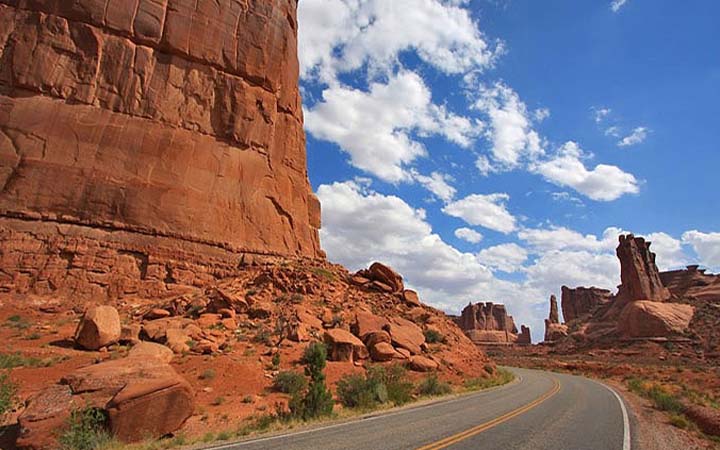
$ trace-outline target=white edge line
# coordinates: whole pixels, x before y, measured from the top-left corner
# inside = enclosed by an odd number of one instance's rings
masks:
[[[623,434],[623,450],[631,450],[631,442],[630,429],[629,416],[624,402],[620,395],[611,387],[603,383],[599,383],[611,392],[617,399],[620,405],[622,411],[624,431]]]
[[[372,415],[369,417],[360,417],[339,423],[324,426],[316,428],[310,428],[303,430],[286,432],[278,435],[263,437],[242,441],[213,446],[203,447],[208,450],[220,450],[241,447],[268,441],[311,433],[336,428],[353,424],[363,421],[370,421],[418,410],[436,406],[440,403],[448,403],[475,395],[491,392],[516,383],[522,382],[522,377],[517,374],[514,382],[488,389],[475,392],[465,396],[461,395],[455,398],[451,398],[446,400],[441,399],[437,401],[424,405],[418,405],[413,407],[402,409],[384,414]]]

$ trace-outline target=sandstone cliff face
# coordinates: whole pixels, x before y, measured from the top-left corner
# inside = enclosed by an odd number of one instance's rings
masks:
[[[544,342],[552,342],[563,338],[567,336],[567,326],[563,324],[560,324],[557,300],[556,295],[551,295],[550,300],[550,310],[548,319],[545,319],[545,329]]]
[[[564,320],[566,323],[583,317],[593,313],[598,308],[610,302],[612,298],[612,293],[608,290],[592,287],[590,288],[580,287],[572,289],[563,285],[562,290],[561,303]]]
[[[317,230],[320,226],[320,208],[307,179],[302,111],[298,83],[296,0],[205,1],[169,0],[0,0],[0,251],[2,291],[44,291],[70,286],[74,290],[161,289],[189,272],[210,278],[237,266],[242,253],[321,257]]]
[[[523,327],[523,333],[518,334],[518,330],[515,324],[513,317],[508,314],[505,306],[501,304],[495,304],[491,302],[471,304],[469,304],[463,309],[461,316],[453,318],[458,325],[473,342],[480,343],[529,343],[530,331],[527,327]]]

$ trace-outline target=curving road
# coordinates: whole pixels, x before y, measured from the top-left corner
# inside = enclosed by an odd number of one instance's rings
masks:
[[[220,449],[256,450],[261,449],[338,450],[419,449],[425,450],[449,449],[580,450],[621,450],[630,448],[629,427],[626,411],[619,396],[602,384],[585,378],[540,371],[512,368],[518,379],[514,382],[501,388],[343,423],[216,447]]]

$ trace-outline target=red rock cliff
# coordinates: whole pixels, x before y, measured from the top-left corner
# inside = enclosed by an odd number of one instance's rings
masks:
[[[302,112],[298,84],[296,0],[0,0],[0,264],[0,291],[45,291],[67,286],[91,285],[102,291],[114,290],[162,289],[171,282],[198,284],[203,273],[236,268],[243,253],[315,257],[323,256],[319,246],[320,208],[308,182]]]

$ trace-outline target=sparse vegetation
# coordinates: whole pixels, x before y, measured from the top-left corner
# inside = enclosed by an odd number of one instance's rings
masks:
[[[412,399],[413,384],[407,380],[406,372],[402,366],[397,365],[387,368],[380,366],[371,366],[365,375],[353,374],[347,375],[338,381],[337,394],[344,406],[364,410],[370,410],[382,404],[389,403],[400,405],[407,403]]]
[[[324,370],[326,366],[327,352],[325,345],[319,342],[316,342],[309,345],[305,350],[303,357],[303,361],[305,365],[305,374],[310,380],[307,391],[301,402],[297,402],[294,406],[291,399],[290,410],[297,417],[301,417],[305,420],[326,416],[332,414],[334,403],[332,395],[325,383],[325,379]]]
[[[664,387],[659,384],[636,378],[632,378],[627,381],[628,388],[633,392],[651,401],[656,409],[670,412],[674,414],[681,414],[684,408],[678,396],[672,394]]]
[[[219,406],[225,403],[225,397],[221,396],[219,396],[214,399],[212,403],[213,406]]]
[[[436,330],[432,329],[428,329],[424,331],[425,341],[430,344],[437,343],[445,343],[445,338],[441,333]]]
[[[425,396],[439,396],[446,395],[452,392],[452,387],[447,383],[439,380],[436,374],[431,374],[424,379],[418,386],[418,394]]]
[[[274,370],[278,370],[280,366],[280,354],[278,353],[274,353],[272,357],[271,364],[272,369]]]
[[[309,269],[311,273],[319,277],[325,278],[324,279],[329,282],[332,282],[336,280],[336,278],[335,274],[328,270],[323,268],[317,267],[313,267]]]
[[[672,414],[670,417],[670,424],[678,428],[684,429],[688,429],[691,425],[690,421],[683,415],[681,414]]]
[[[2,373],[0,376],[0,423],[3,423],[7,414],[11,412],[16,400],[17,386],[12,381],[8,373]]]
[[[296,304],[300,304],[303,302],[304,298],[303,294],[295,293],[291,295],[290,298],[291,303]]]
[[[31,325],[28,320],[19,315],[14,315],[7,318],[5,322],[5,327],[12,328],[18,330],[24,330],[29,329]]]
[[[80,410],[76,410],[72,412],[67,424],[65,431],[61,434],[58,441],[63,450],[94,450],[107,445],[112,442],[112,438],[106,428],[107,417],[101,409],[95,408],[87,408]]]
[[[489,378],[481,377],[465,380],[464,386],[466,389],[471,391],[487,389],[498,386],[504,385],[515,379],[515,377],[513,373],[505,369],[501,369],[494,369]]]
[[[205,370],[200,374],[199,379],[209,381],[214,379],[216,375],[216,373],[214,369],[210,368]]]
[[[15,353],[13,354],[0,354],[0,369],[10,369],[18,367],[49,367],[65,359],[64,357],[56,357],[44,359],[41,359],[33,357],[28,357],[24,356],[19,353]]]
[[[302,374],[291,371],[282,371],[275,376],[273,383],[273,389],[279,392],[289,394],[293,394],[304,391],[307,386],[307,380]]]

